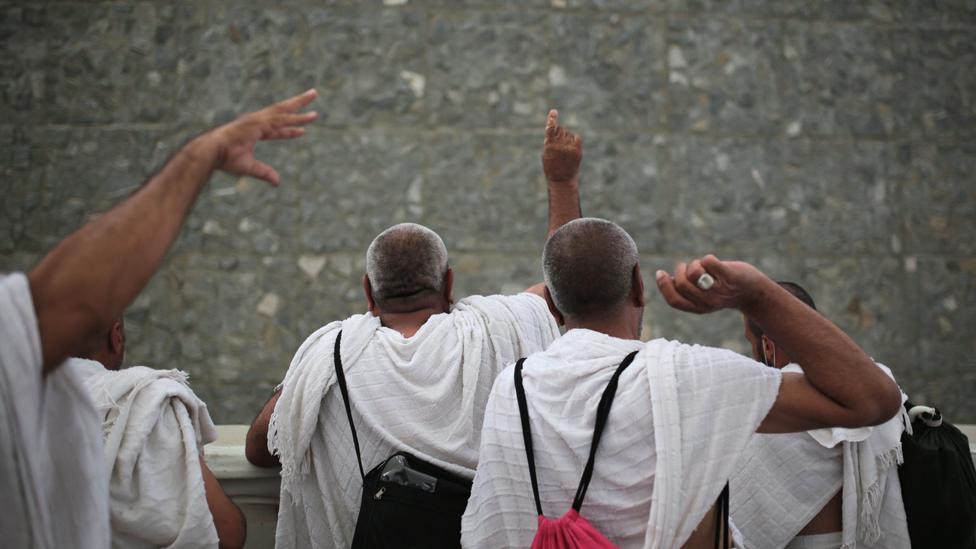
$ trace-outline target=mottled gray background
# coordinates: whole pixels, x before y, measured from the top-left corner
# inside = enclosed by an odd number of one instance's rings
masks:
[[[451,250],[459,294],[517,291],[540,279],[539,255],[545,232],[546,193],[538,159],[546,108],[561,108],[564,122],[586,137],[582,192],[585,213],[617,220],[636,237],[646,273],[705,252],[756,261],[774,277],[799,281],[810,289],[824,311],[893,371],[913,398],[941,406],[955,422],[976,422],[976,308],[976,3],[972,0],[911,1],[599,0],[329,2],[292,0],[232,6],[230,2],[0,2],[0,270],[27,269],[63,236],[131,191],[189,135],[241,112],[316,85],[322,117],[303,141],[259,150],[283,172],[281,189],[219,175],[204,192],[164,267],[129,312],[130,362],[186,370],[218,422],[250,422],[304,337],[322,324],[364,309],[360,286],[364,249],[376,232],[397,221],[420,221],[441,232]],[[652,292],[645,333],[745,350],[739,317],[731,312],[698,319],[671,310]]]

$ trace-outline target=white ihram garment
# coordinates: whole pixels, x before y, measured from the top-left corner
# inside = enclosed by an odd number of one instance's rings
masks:
[[[37,321],[27,278],[20,273],[0,278],[0,491],[5,501],[0,515],[0,546],[15,548],[105,548],[109,546],[108,482],[102,462],[103,450],[98,418],[87,391],[75,372],[63,364],[47,377],[42,376],[42,354]]]
[[[72,358],[67,365],[79,373],[90,391],[102,423],[105,445],[102,465],[110,476],[110,507],[113,549],[126,549],[161,547],[186,548],[217,547],[218,537],[207,501],[199,459],[203,445],[216,440],[216,430],[205,405],[188,387],[186,374],[178,370],[159,370],[136,366],[117,371],[106,370],[99,362]]]
[[[614,338],[594,331],[577,329],[568,332],[543,352],[528,357],[523,372],[543,513],[552,518],[569,511],[591,444],[597,405],[610,377],[628,353],[640,350],[631,366],[624,370],[596,457],[594,471],[581,513],[596,529],[622,548],[673,549],[685,541],[719,497],[741,451],[770,409],[778,392],[781,374],[733,352],[658,339],[647,343]],[[479,466],[462,525],[462,546],[474,548],[529,547],[536,532],[537,522],[513,381],[514,367],[500,373],[486,409]]]
[[[911,547],[897,469],[902,460],[900,439],[904,426],[901,413],[881,425],[855,429],[820,429],[801,433],[757,435],[749,445],[731,481],[731,513],[748,549],[779,549],[790,543],[836,493],[843,488],[842,515],[843,530],[836,547],[901,549]],[[791,364],[783,368],[783,372],[803,373],[799,365]],[[890,369],[879,365],[891,378]]]
[[[351,543],[359,509],[362,483],[346,414],[336,385],[333,352],[336,335],[342,330],[341,355],[366,472],[400,449],[470,479],[474,475],[484,410],[493,380],[502,367],[520,357],[544,349],[559,333],[543,299],[530,293],[513,296],[474,296],[459,301],[450,313],[434,315],[410,339],[382,325],[371,313],[328,324],[311,335],[296,353],[284,381],[282,393],[275,408],[269,430],[269,448],[282,461],[282,484],[276,538],[276,547],[348,547]]]

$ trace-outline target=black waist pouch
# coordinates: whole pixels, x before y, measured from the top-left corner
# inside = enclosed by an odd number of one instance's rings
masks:
[[[472,482],[404,452],[397,452],[365,475],[360,510],[352,546],[354,549],[379,548],[460,548],[461,519],[471,492]]]
[[[340,356],[341,331],[337,336],[334,351],[334,359],[337,378],[351,430],[363,486],[360,509],[351,549],[384,549],[388,548],[423,549],[460,548],[461,519],[471,492],[472,481],[424,461],[406,452],[395,453],[368,472],[364,473],[358,437],[352,416],[350,401]]]

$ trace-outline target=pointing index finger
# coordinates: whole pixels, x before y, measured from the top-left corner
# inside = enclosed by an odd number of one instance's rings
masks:
[[[551,109],[548,114],[547,118],[546,129],[546,133],[547,137],[552,137],[555,133],[558,126],[558,111],[555,109]]]
[[[279,102],[275,106],[287,112],[294,112],[303,108],[312,102],[317,96],[317,91],[313,88],[300,94]]]

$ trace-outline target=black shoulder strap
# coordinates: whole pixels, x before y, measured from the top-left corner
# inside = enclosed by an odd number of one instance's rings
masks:
[[[716,502],[716,508],[715,549],[724,549],[729,546],[730,533],[729,528],[729,483],[727,482],[722,492]]]
[[[538,515],[543,515],[538,487],[531,433],[526,400],[522,377],[522,370],[525,357],[518,359],[514,372],[514,378],[517,401],[522,425],[522,430],[530,477],[532,488]]]
[[[627,355],[614,373],[604,392],[598,405],[596,422],[588,458],[574,499],[572,508],[579,512],[583,503],[593,472],[595,461],[595,457],[611,408],[622,372],[632,363],[638,351],[634,351]]]
[[[586,494],[593,471],[596,451],[603,433],[615,395],[621,373],[631,364],[638,351],[635,351],[626,356],[613,375],[601,398],[598,408],[595,428],[588,458],[573,503],[573,509],[579,512]],[[516,364],[514,377],[516,393],[531,482],[538,515],[543,516],[538,485],[527,405],[522,378],[522,369],[525,358],[521,358]]]
[[[340,355],[340,347],[342,332],[337,333],[334,350],[334,361],[336,374],[341,393],[344,403],[347,416],[351,430],[360,473],[362,478],[365,478],[357,432],[353,420],[347,386]]]

